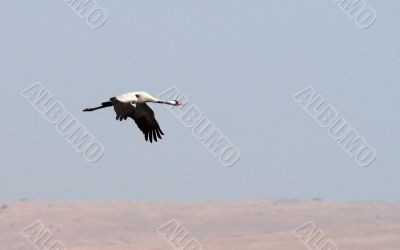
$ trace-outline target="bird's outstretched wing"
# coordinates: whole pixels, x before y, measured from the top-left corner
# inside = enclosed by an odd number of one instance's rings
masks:
[[[157,142],[157,138],[162,139],[161,135],[164,135],[155,117],[153,110],[146,104],[137,104],[136,108],[132,108],[134,109],[127,115],[133,119],[141,131],[144,133],[146,141],[150,140],[151,144],[153,140]]]
[[[122,102],[117,99],[118,98],[112,97],[110,100],[113,106],[114,110],[116,114],[116,120],[126,120],[130,113],[134,111],[135,107],[129,102]]]
[[[150,140],[150,142],[157,141],[158,138],[162,139],[161,135],[164,135],[155,117],[153,110],[146,104],[142,104],[138,103],[134,105],[128,102],[122,102],[114,98],[110,99],[113,104],[114,109],[116,113],[116,119],[121,121],[125,120],[129,117],[133,119],[137,125],[139,129],[143,132],[146,141]]]

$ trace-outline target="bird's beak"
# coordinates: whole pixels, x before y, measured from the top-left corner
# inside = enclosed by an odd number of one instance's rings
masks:
[[[156,101],[156,103],[165,104],[173,106],[180,106],[183,105],[181,106],[185,105],[181,103],[177,100],[171,101],[164,101],[158,100],[160,101]]]
[[[185,104],[181,103],[177,100],[174,101],[176,102],[175,106],[185,106]]]

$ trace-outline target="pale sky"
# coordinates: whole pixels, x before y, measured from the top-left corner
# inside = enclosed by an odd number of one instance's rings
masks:
[[[376,22],[367,29],[361,29],[333,0],[313,1],[284,0],[158,1],[111,1],[97,0],[98,5],[108,12],[108,19],[102,27],[92,30],[64,0],[24,1],[7,0],[1,3],[0,18],[2,103],[0,181],[0,201],[14,201],[22,198],[41,201],[114,201],[136,200],[155,201],[201,201],[275,199],[305,199],[320,198],[333,201],[400,201],[398,140],[400,124],[399,111],[400,71],[399,0],[365,1],[377,14]],[[174,86],[179,88],[230,141],[240,149],[241,159],[232,167],[225,167],[207,149],[168,109],[156,104],[151,105],[165,134],[163,142],[148,144],[132,120],[117,122],[112,109],[98,111],[90,114],[81,112],[83,108],[97,104],[121,93],[142,90],[157,95]],[[88,163],[33,106],[21,97],[20,92],[36,82],[42,83],[65,107],[104,147],[104,156],[97,163]],[[376,149],[376,161],[367,168],[359,166],[301,106],[291,97],[308,86],[312,87]]]

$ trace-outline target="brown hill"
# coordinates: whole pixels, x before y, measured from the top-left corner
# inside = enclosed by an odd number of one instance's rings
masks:
[[[146,203],[137,202],[121,203],[45,203],[21,202],[4,205],[0,208],[0,250],[61,249],[80,250],[86,249],[95,250],[147,250],[183,249],[230,250],[298,250],[315,249],[400,250],[400,204],[366,203],[330,203],[318,201],[249,201],[243,202],[200,203]]]

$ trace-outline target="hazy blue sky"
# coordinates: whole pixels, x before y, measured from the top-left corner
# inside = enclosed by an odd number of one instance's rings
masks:
[[[349,201],[400,201],[399,107],[400,71],[399,0],[366,1],[377,12],[377,21],[368,29],[360,29],[333,0],[311,1],[286,0],[156,1],[97,1],[108,13],[108,19],[104,26],[96,30],[90,28],[63,0],[23,1],[8,0],[1,3],[0,53],[2,92],[1,152],[0,171],[0,202],[20,199],[57,201],[72,200],[108,201],[113,200],[189,201],[284,198],[307,199],[318,197],[328,200]],[[128,91],[145,90],[156,95],[175,85],[241,150],[241,160],[232,168],[225,167],[164,107],[151,104],[166,135],[162,143],[146,143],[133,121],[117,122],[112,109],[86,114],[81,109]],[[47,120],[20,96],[20,91],[36,82],[40,82],[105,146],[105,155],[98,163],[90,164],[65,140]],[[308,86],[313,86],[377,151],[376,161],[367,168],[361,167],[292,99],[293,95]]]

